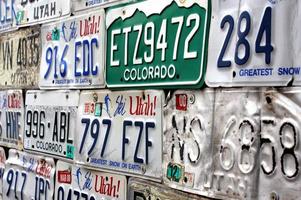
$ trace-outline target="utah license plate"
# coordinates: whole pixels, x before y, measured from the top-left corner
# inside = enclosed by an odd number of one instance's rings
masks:
[[[211,17],[208,56],[208,65],[206,77],[206,83],[210,86],[216,87],[221,86],[258,86],[273,85],[277,86],[291,84],[300,85],[301,81],[300,58],[301,41],[299,36],[301,31],[299,24],[301,23],[301,17],[298,11],[301,5],[301,1],[259,0],[246,1],[236,0],[216,0],[212,2],[212,19]]]
[[[126,200],[127,188],[127,181],[125,176],[97,171],[91,170],[81,166],[77,165],[73,165],[67,162],[57,161],[56,172],[55,200],[76,200],[80,199],[91,200]]]
[[[71,11],[71,0],[16,0],[16,4],[14,14],[15,14],[18,25],[38,24],[42,22],[53,20],[60,17],[69,15]]]
[[[261,132],[261,140],[259,165],[260,165],[259,183],[258,187],[259,191],[258,199],[299,199],[300,195],[299,188],[301,187],[300,166],[301,150],[300,145],[301,139],[300,135],[301,125],[300,114],[301,116],[301,88],[284,88],[280,89],[267,89],[262,93]]]
[[[52,199],[54,194],[54,182],[55,164],[53,159],[26,153],[12,149],[10,149],[8,158],[6,162],[5,170],[3,178],[3,200],[19,199],[23,200],[44,199]]]
[[[24,106],[23,95],[22,90],[7,90],[5,91],[0,91],[0,145],[14,148],[19,149],[23,149],[23,141],[24,119]]]
[[[135,87],[140,86],[175,87],[187,85],[196,87],[202,85],[204,81],[204,72],[206,64],[205,52],[207,52],[208,22],[210,18],[208,10],[210,6],[207,0],[202,1],[194,0],[167,0],[159,2],[156,0],[149,0],[133,4],[127,6],[109,10],[106,17],[107,37],[106,70],[106,78],[108,87]]]
[[[196,91],[180,90],[173,93],[170,99],[167,97],[167,104],[164,110],[164,120],[165,124],[164,128],[163,147],[163,153],[164,157],[163,166],[163,175],[164,183],[174,188],[190,192],[208,196],[210,191],[211,180],[213,164],[212,161],[213,157],[212,148],[212,132],[213,122],[214,90],[207,89],[202,91]]]
[[[257,161],[259,152],[260,140],[260,93],[257,89],[220,89],[216,90],[214,115],[213,142],[213,155],[214,170],[212,180],[211,189],[216,197],[220,198],[247,199],[253,199],[257,198],[258,180],[258,176],[259,166]]]
[[[120,171],[129,174],[151,179],[160,179],[162,175],[162,110],[163,92],[159,91],[113,91],[104,90],[102,91],[81,91],[79,108],[78,113],[76,145],[76,162],[97,168]]]
[[[2,200],[3,198],[3,178],[5,167],[6,157],[4,149],[1,146],[0,149],[0,199]]]
[[[74,156],[74,141],[75,133],[78,133],[75,128],[79,95],[79,91],[65,91],[61,90],[55,91],[48,91],[32,90],[26,92],[26,105],[25,122],[24,145],[24,149],[32,151],[69,159],[73,160]]]
[[[20,29],[17,31],[1,34],[0,39],[0,86],[3,87],[24,88],[28,88],[37,87],[38,79],[38,67],[40,63],[40,53],[41,49],[40,34],[40,27],[36,26],[34,27]]]
[[[189,194],[172,189],[161,184],[143,180],[135,178],[130,178],[129,180],[128,191],[129,189],[128,199],[133,200],[207,200],[209,199],[205,198],[198,196]]]
[[[87,87],[104,87],[105,83],[104,76],[104,43],[105,35],[104,12],[102,9],[95,12],[89,12],[86,14],[75,17],[69,18],[65,21],[61,21],[43,26],[41,31],[43,47],[42,58],[40,69],[40,79],[39,86],[42,88],[64,88]]]

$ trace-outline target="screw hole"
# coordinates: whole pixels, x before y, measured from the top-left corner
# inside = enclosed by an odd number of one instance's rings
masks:
[[[272,102],[272,101],[271,97],[267,96],[266,98],[266,102],[269,104],[273,103]]]

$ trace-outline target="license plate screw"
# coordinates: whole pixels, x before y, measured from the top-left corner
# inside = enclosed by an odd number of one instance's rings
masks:
[[[96,93],[93,93],[93,101],[96,102],[98,101],[98,97]]]
[[[190,105],[191,103],[192,105],[195,101],[195,95],[193,93],[189,98]]]
[[[277,192],[272,192],[270,195],[270,199],[273,200],[278,200],[279,199],[277,194],[275,193]]]

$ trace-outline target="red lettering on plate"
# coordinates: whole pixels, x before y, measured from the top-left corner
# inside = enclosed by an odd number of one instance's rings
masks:
[[[187,109],[187,95],[185,94],[176,94],[176,109],[179,110],[186,111]]]
[[[57,174],[58,178],[58,182],[61,183],[71,184],[71,171],[67,170],[63,170],[65,171],[58,171],[58,176]]]
[[[118,198],[119,196],[120,184],[120,180],[117,181],[117,184],[113,179],[113,177],[111,177],[105,176],[107,177],[101,176],[98,180],[98,175],[96,175],[95,184],[95,188],[94,188],[97,193],[103,194],[109,196]]]
[[[21,98],[19,94],[13,93],[14,94],[9,94],[8,97],[8,108],[21,108]]]
[[[52,167],[51,165],[46,162],[46,161],[42,159],[43,160],[39,160],[38,163],[36,170],[36,173],[39,175],[46,177],[46,178],[50,178]]]
[[[96,20],[94,15],[91,19],[91,17],[88,18],[90,19],[80,20],[80,35],[81,37],[94,34],[99,33],[100,17],[99,15],[98,19],[98,23]]]
[[[153,111],[157,108],[156,107],[157,96],[153,97],[152,101],[149,94],[148,96],[147,94],[147,101],[143,100],[143,97],[139,96],[136,96],[136,101],[134,101],[132,96],[130,96],[130,114],[133,115],[147,115],[145,116],[153,115],[153,116],[157,114]],[[135,108],[134,106],[135,103]]]
[[[85,103],[84,108],[84,112],[85,114],[89,114],[90,110],[90,103]]]

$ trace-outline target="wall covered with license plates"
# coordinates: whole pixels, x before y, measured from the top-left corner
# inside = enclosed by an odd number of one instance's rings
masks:
[[[299,199],[301,183],[300,173],[301,151],[301,88],[300,61],[301,43],[301,2],[284,0],[81,0],[1,0],[0,5],[0,199],[37,200],[126,200],[251,199],[274,200]]]

